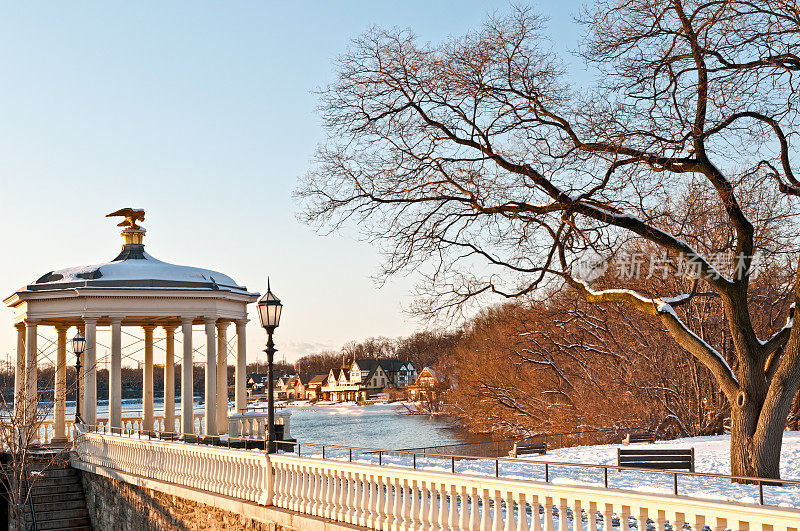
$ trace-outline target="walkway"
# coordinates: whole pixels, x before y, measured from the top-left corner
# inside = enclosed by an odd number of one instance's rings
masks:
[[[800,530],[800,510],[795,509],[618,489],[455,473],[448,470],[435,470],[383,465],[380,454],[372,453],[380,462],[350,462],[331,458],[300,456],[287,454],[267,455],[260,451],[228,449],[104,434],[90,433],[79,436],[75,466],[80,469],[178,495],[223,499],[253,507],[280,508],[290,511],[292,518],[313,517],[371,529],[445,529],[542,531],[597,530],[609,522],[628,521],[631,526],[644,529],[642,523],[648,521],[658,530],[665,530],[668,521],[672,526],[687,524],[696,530],[708,525],[713,530]]]

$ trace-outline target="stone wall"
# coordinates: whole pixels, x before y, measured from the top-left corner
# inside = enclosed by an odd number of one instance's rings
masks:
[[[81,474],[88,508],[93,528],[98,531],[136,531],[152,529],[165,530],[225,530],[282,531],[288,529],[273,523],[267,524],[234,513],[186,499],[83,471]]]

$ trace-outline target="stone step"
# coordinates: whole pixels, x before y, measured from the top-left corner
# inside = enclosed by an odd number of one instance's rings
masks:
[[[33,469],[33,471],[40,472],[46,477],[70,477],[77,476],[77,469],[71,468],[48,468],[41,470]]]
[[[68,517],[49,519],[40,518],[39,513],[36,513],[36,526],[40,531],[66,529],[73,529],[77,527],[87,527],[91,528],[92,524],[89,520],[88,512],[85,516]],[[26,521],[26,527],[31,528],[32,526]]]
[[[61,452],[59,453],[55,453],[37,454],[33,455],[29,454],[31,464],[38,464],[58,462],[69,463],[70,454],[66,452]]]
[[[80,479],[78,475],[51,476],[43,475],[45,476],[35,476],[31,479],[31,483],[35,485],[35,484],[44,482],[57,483],[80,483]]]
[[[35,469],[39,470],[44,469],[60,469],[71,468],[70,460],[58,459],[48,459],[50,460],[32,461],[28,465],[31,469]]]
[[[85,509],[85,502],[82,497],[69,500],[62,499],[46,502],[37,501],[34,497],[34,505],[37,513],[42,512],[67,510],[80,509]]]
[[[86,517],[88,517],[88,511],[85,507],[69,509],[65,508],[57,508],[53,510],[41,510],[36,506],[36,517],[37,523],[47,522],[66,519],[76,519]],[[28,512],[26,516],[30,516]]]
[[[53,493],[63,493],[73,491],[80,491],[82,486],[79,481],[69,482],[46,480],[41,480],[34,483],[31,487],[32,494],[39,495]]]
[[[74,518],[65,518],[47,521],[40,521],[37,516],[37,527],[39,531],[52,531],[81,528],[91,528],[91,524],[89,518],[88,517]]]
[[[64,492],[41,491],[37,492],[35,488],[32,497],[34,504],[60,502],[66,502],[79,501],[84,504],[84,495],[82,490],[76,490]]]
[[[43,460],[38,463],[33,463],[30,467],[32,471],[40,471],[40,475],[30,483],[31,489],[31,499],[35,513],[37,529],[42,531],[75,530],[90,530],[91,526],[79,471],[71,467],[68,461],[63,460],[56,462]],[[28,529],[32,528],[29,507],[26,507],[22,520],[27,524],[24,528]]]

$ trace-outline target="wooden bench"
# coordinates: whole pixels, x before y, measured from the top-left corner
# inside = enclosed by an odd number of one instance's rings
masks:
[[[527,443],[523,444],[519,443],[515,443],[513,449],[509,453],[509,457],[518,457],[519,455],[536,454],[542,455],[546,454],[547,446],[547,442],[541,442],[539,443]]]
[[[655,437],[654,432],[644,432],[628,433],[623,442],[624,445],[628,445],[632,443],[648,443],[653,444],[655,441]]]
[[[617,448],[617,462],[618,466],[664,470],[681,469],[689,470],[694,473],[694,448],[684,449],[627,449]]]

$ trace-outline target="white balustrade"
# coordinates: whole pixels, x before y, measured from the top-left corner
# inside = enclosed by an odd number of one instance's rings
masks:
[[[231,414],[228,418],[229,425],[228,432],[233,437],[255,438],[266,439],[267,421],[268,417],[267,413],[258,411],[250,411],[241,413]],[[276,412],[275,417],[276,424],[283,425],[283,439],[290,439],[290,419],[291,413],[287,410]]]
[[[139,476],[154,480],[200,489],[208,492],[264,504],[267,487],[267,478],[271,471],[266,454],[254,452],[231,450],[223,448],[153,440],[141,440],[137,438],[97,433],[89,433],[79,436],[76,449],[79,460],[83,463]]]
[[[474,476],[435,471],[384,466],[300,457],[288,454],[274,454],[269,457],[275,477],[273,499],[275,505],[298,512],[320,516],[377,530],[424,529],[491,531],[584,531],[611,530],[605,523],[629,521],[641,531],[648,529],[665,530],[668,521],[674,529],[685,524],[696,530],[709,526],[713,529],[749,530],[762,529],[796,531],[800,522],[800,511],[796,509],[729,502],[595,487],[562,485],[543,482]]]
[[[55,428],[53,419],[47,419],[40,422],[38,429],[39,435],[39,442],[43,444],[49,444],[55,436]],[[143,430],[143,417],[124,417],[122,420],[122,426],[123,430],[132,431],[139,431]],[[204,413],[193,414],[195,419],[194,434],[199,435],[203,433],[205,418]],[[110,432],[110,426],[107,418],[98,418],[96,429],[98,432],[105,433]],[[154,417],[154,428],[156,432],[165,432],[164,415]],[[67,439],[72,440],[74,419],[66,419],[65,424]],[[180,420],[178,417],[176,429],[180,432]]]
[[[196,413],[192,416],[194,417],[194,422],[191,431],[184,432],[182,424],[182,420],[180,415],[176,415],[177,433],[192,433],[196,435],[202,435],[205,431],[205,417],[204,413]],[[163,416],[157,417],[163,420]]]
[[[53,420],[43,420],[39,425],[38,433],[39,437],[39,442],[43,444],[49,444],[55,436],[55,428]],[[73,420],[65,420],[65,428],[68,439],[72,439],[72,428]]]
[[[713,530],[746,530],[797,531],[800,523],[800,510],[788,508],[596,487],[467,475],[444,472],[295,456],[291,454],[265,454],[257,452],[88,432],[80,437],[76,446],[79,461],[84,463],[262,504],[270,504],[290,510],[382,531],[409,530],[532,531],[610,531],[613,522],[628,523],[639,530],[690,527],[697,531],[708,525]]]

